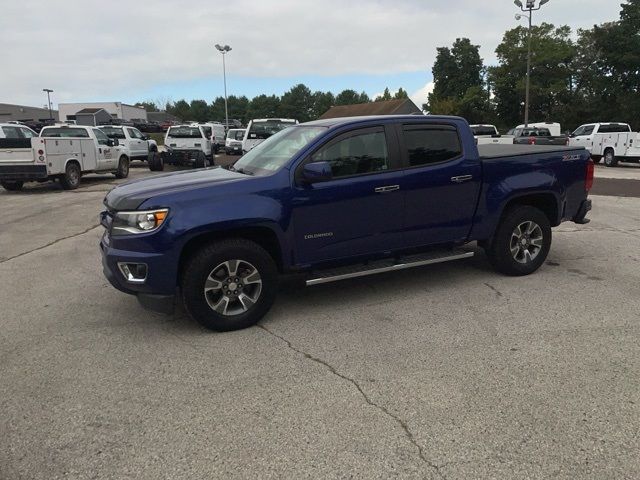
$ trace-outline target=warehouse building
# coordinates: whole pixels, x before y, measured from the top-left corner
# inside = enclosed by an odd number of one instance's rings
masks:
[[[0,103],[0,123],[5,123],[11,121],[18,121],[26,123],[39,123],[46,122],[51,118],[57,121],[59,118],[58,111],[54,110],[51,111],[51,116],[48,108],[32,107],[28,106]]]
[[[61,103],[58,105],[59,109],[60,119],[63,121],[76,120],[77,113],[86,109],[103,109],[110,114],[113,119],[117,119],[125,121],[142,120],[147,121],[147,113],[145,109],[120,102],[88,102],[86,103]]]

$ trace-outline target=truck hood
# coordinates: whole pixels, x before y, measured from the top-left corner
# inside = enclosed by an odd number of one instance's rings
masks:
[[[117,211],[128,210],[135,210],[145,201],[152,197],[162,194],[172,193],[189,189],[221,184],[248,179],[246,175],[217,167],[163,174],[144,179],[136,180],[117,186],[109,192],[105,198],[104,203],[108,209]]]

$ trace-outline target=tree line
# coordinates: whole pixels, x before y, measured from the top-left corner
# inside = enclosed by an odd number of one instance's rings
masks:
[[[590,29],[579,29],[575,38],[570,27],[543,23],[532,28],[531,86],[530,91],[530,121],[559,121],[565,129],[572,129],[584,123],[615,121],[629,123],[640,129],[640,0],[627,0],[621,7],[620,20],[594,26]],[[528,29],[520,26],[506,32],[496,50],[498,65],[486,67],[480,57],[478,45],[473,45],[468,38],[460,38],[450,47],[438,48],[433,71],[435,87],[424,107],[429,113],[459,115],[468,119],[470,123],[492,123],[505,130],[523,122],[525,90]]]
[[[364,92],[359,93],[351,89],[344,90],[336,95],[330,92],[317,91],[313,92],[305,84],[297,84],[281,96],[261,94],[251,99],[245,96],[238,96],[232,95],[227,98],[228,112],[229,119],[238,119],[245,125],[251,118],[294,118],[302,122],[313,120],[318,118],[333,106],[338,105],[346,105],[372,102],[371,98]],[[218,97],[211,103],[201,99],[193,100],[189,102],[183,99],[175,102],[167,102],[163,105],[150,101],[136,103],[148,111],[156,111],[163,110],[183,120],[202,121],[214,120],[222,122],[225,118],[225,106],[224,97]],[[372,101],[408,98],[407,92],[401,88],[392,95],[388,87],[382,94]]]

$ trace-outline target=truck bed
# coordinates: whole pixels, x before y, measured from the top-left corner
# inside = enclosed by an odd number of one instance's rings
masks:
[[[561,146],[549,145],[521,145],[517,144],[501,145],[489,145],[478,145],[478,148],[480,159],[489,159],[527,155],[536,154],[541,154],[558,153],[574,151],[581,151],[585,149],[582,147]]]

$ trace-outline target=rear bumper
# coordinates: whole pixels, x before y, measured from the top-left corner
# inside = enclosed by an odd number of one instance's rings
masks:
[[[46,165],[35,165],[31,164],[29,165],[0,165],[0,181],[23,181],[40,180],[48,178],[47,168]]]
[[[580,224],[586,224],[590,222],[590,219],[585,218],[588,213],[592,208],[592,200],[588,199],[582,202],[577,214],[573,219],[573,222]]]

